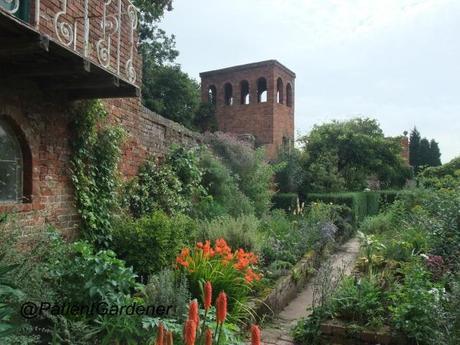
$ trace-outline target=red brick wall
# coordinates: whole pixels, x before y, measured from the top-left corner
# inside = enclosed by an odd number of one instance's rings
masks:
[[[6,213],[15,214],[15,217],[24,230],[41,226],[46,223],[54,225],[62,230],[66,236],[71,236],[76,228],[79,218],[74,206],[72,185],[70,179],[70,149],[69,142],[71,135],[68,116],[66,116],[66,105],[53,102],[45,99],[26,85],[22,85],[8,90],[0,89],[0,115],[5,117],[18,127],[18,135],[23,137],[26,145],[30,151],[32,161],[23,164],[31,164],[32,175],[31,179],[31,201],[20,204],[10,204],[0,203],[0,213]],[[30,182],[25,175],[25,183]]]
[[[12,78],[12,80],[3,80],[0,84],[0,115],[4,117],[17,128],[18,136],[22,137],[26,149],[30,154],[30,159],[24,162],[26,169],[30,169],[30,176],[25,176],[25,184],[31,186],[29,201],[19,204],[0,203],[0,213],[10,213],[25,230],[37,228],[49,223],[61,230],[67,238],[76,235],[80,218],[76,210],[70,169],[71,151],[70,141],[73,135],[69,110],[72,104],[65,100],[65,95],[43,94],[33,82]],[[122,157],[119,169],[126,180],[136,175],[140,164],[149,156],[162,156],[174,142],[189,145],[194,145],[202,140],[200,135],[191,131],[144,108],[139,98],[129,99],[105,99],[104,103],[109,113],[109,121],[123,126],[128,135],[122,151]],[[61,9],[62,0],[42,0],[39,31],[57,41],[54,25],[54,17]],[[104,1],[90,0],[90,16],[92,16],[90,31],[90,51],[89,58],[97,64],[96,43],[101,37],[101,19]],[[130,34],[127,15],[123,14],[122,19],[120,42],[120,77],[127,79],[125,67],[126,62],[131,56]],[[66,15],[62,15],[62,20],[73,24],[76,17],[82,17],[84,1],[69,1]],[[77,54],[83,55],[83,30],[82,21],[77,24],[77,46],[70,45],[69,49],[74,49]],[[141,84],[141,60],[135,47],[133,53],[137,77],[136,84]],[[118,51],[112,48],[109,69],[116,74]],[[118,1],[114,0],[109,8],[109,14],[116,13]],[[126,13],[127,0],[122,0],[123,7],[122,11]],[[117,45],[118,37],[113,36],[113,47]],[[34,9],[30,17],[34,17]],[[135,35],[134,42],[138,41]]]
[[[37,228],[49,223],[61,230],[66,237],[76,236],[80,218],[75,207],[74,192],[70,177],[71,173],[70,169],[71,151],[70,141],[73,135],[69,113],[70,103],[56,101],[53,95],[41,94],[33,84],[15,84],[11,82],[8,89],[0,88],[0,115],[5,117],[18,128],[18,135],[23,137],[27,148],[31,154],[31,160],[24,165],[31,164],[31,200],[20,204],[10,204],[0,203],[0,213],[10,213],[25,230]],[[119,169],[126,180],[136,175],[139,165],[149,156],[161,156],[166,152],[172,143],[181,143],[187,145],[194,145],[201,140],[201,136],[142,107],[139,99],[111,99],[103,101],[109,113],[109,121],[122,125],[128,134],[123,150]]]
[[[269,61],[254,64],[239,66],[222,70],[201,73],[202,85],[202,100],[208,102],[208,90],[211,85],[215,86],[217,90],[216,111],[216,117],[219,131],[237,134],[251,134],[255,136],[257,145],[263,145],[266,149],[268,158],[276,158],[277,150],[283,141],[283,137],[294,140],[294,95],[292,95],[293,103],[291,108],[285,104],[278,104],[276,99],[277,89],[277,79],[281,78],[284,85],[284,96],[286,96],[286,84],[290,82],[294,92],[294,82],[295,76],[278,63]],[[266,103],[258,103],[257,96],[257,80],[263,76],[267,81],[268,96]],[[241,94],[240,83],[244,80],[249,81],[250,104],[241,104]],[[231,83],[233,91],[233,105],[226,105],[224,87],[226,83]]]

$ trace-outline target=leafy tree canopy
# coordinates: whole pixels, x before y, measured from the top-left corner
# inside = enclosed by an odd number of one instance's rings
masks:
[[[213,110],[200,105],[199,84],[180,69],[175,60],[179,54],[175,46],[175,35],[169,35],[159,27],[159,23],[165,12],[172,10],[172,0],[135,0],[135,4],[141,11],[140,26],[140,50],[143,60],[143,82],[142,93],[144,106],[170,119],[193,129],[200,128],[203,121],[209,123],[209,118],[213,118]]]
[[[385,138],[383,132],[376,120],[365,118],[356,118],[348,121],[337,121],[315,126],[309,135],[300,139],[304,146],[305,155],[304,168],[304,177],[302,185],[302,192],[352,190],[359,190],[367,187],[367,179],[372,176],[377,177],[384,186],[402,185],[408,175],[408,169],[404,164],[401,154],[400,138]]]

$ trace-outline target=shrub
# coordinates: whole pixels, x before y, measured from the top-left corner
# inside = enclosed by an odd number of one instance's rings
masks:
[[[296,209],[298,201],[298,195],[295,193],[278,193],[273,196],[272,200],[273,204],[273,208],[278,209],[282,209],[286,211],[290,211],[291,212]]]
[[[242,248],[248,251],[259,251],[260,247],[260,237],[258,233],[259,220],[253,215],[245,215],[235,218],[228,216],[219,217],[207,222],[202,222],[200,225],[199,235],[198,237],[201,242],[207,240],[214,241],[220,238],[224,238],[231,248]]]
[[[135,272],[145,278],[150,274],[161,270],[162,268],[172,264],[175,257],[182,247],[188,243],[190,239],[194,237],[196,232],[196,227],[195,222],[186,216],[178,214],[174,216],[169,216],[161,211],[155,211],[149,216],[145,216],[139,219],[124,218],[119,220],[114,229],[112,247],[117,253],[119,257],[126,261],[128,265],[133,266]]]
[[[174,310],[172,315],[168,313],[167,317],[172,317],[176,319],[183,320],[185,314],[187,310],[186,305],[190,298],[190,293],[188,289],[188,283],[186,275],[182,271],[179,275],[174,271],[172,269],[166,268],[155,274],[150,276],[148,282],[145,287],[144,294],[145,292],[145,301],[147,305],[156,305],[173,306]]]
[[[441,302],[443,298],[443,290],[431,283],[427,272],[418,264],[410,264],[403,267],[404,282],[395,286],[395,288],[390,292],[388,297],[390,301],[388,308],[391,313],[391,323],[395,328],[420,344],[444,343],[440,338],[442,329],[440,326],[442,321]]]
[[[345,277],[340,286],[331,299],[332,309],[335,315],[340,319],[357,323],[363,325],[377,326],[382,324],[384,317],[384,307],[382,303],[382,298],[383,294],[381,290],[374,281],[367,279],[362,279],[356,280],[352,277]]]
[[[135,217],[141,217],[149,214],[156,210],[162,210],[170,214],[179,213],[189,209],[191,205],[191,201],[184,198],[182,191],[182,185],[174,170],[168,165],[158,165],[152,161],[147,161],[140,166],[138,176],[127,184],[125,188],[124,199],[124,203]]]
[[[79,303],[87,305],[93,302],[106,301],[115,303],[129,295],[137,286],[135,282],[136,275],[133,273],[132,268],[126,268],[125,264],[122,260],[118,259],[113,251],[109,250],[104,250],[95,252],[93,247],[86,242],[74,242],[76,243],[56,247],[60,252],[60,258],[55,258],[49,262],[47,269],[54,289],[60,297],[61,302],[74,303]]]
[[[232,174],[231,170],[224,165],[220,159],[216,157],[208,150],[203,150],[200,157],[200,167],[203,171],[202,183],[207,192],[212,198],[203,199],[198,207],[199,216],[206,218],[211,218],[227,214],[236,217],[245,214],[250,214],[254,213],[254,208],[250,199],[243,193],[239,189],[236,179]]]
[[[238,140],[233,136],[227,134],[216,132],[218,133],[208,133],[205,137],[205,142],[210,145],[214,153],[221,157],[224,163],[233,173],[237,177],[237,181],[239,188],[251,201],[255,209],[257,215],[261,215],[265,213],[269,210],[271,205],[272,189],[272,180],[274,172],[273,167],[265,161],[265,156],[264,151],[260,149],[256,150],[252,149],[248,144]]]
[[[367,197],[365,192],[347,192],[345,193],[326,193],[328,194],[313,193],[309,194],[306,201],[311,202],[316,202],[321,201],[325,203],[332,203],[338,205],[345,205],[350,208],[352,212],[351,215],[354,225],[357,226],[367,215]]]

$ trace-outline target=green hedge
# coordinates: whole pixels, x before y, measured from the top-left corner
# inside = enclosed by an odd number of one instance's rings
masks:
[[[338,204],[343,204],[349,207],[352,211],[351,217],[352,217],[354,225],[358,225],[366,216],[376,215],[384,208],[395,201],[398,196],[402,193],[407,193],[407,191],[389,190],[385,190],[381,191],[357,192],[327,193],[311,193],[307,195],[306,202],[322,202]]]
[[[297,202],[298,196],[296,193],[276,193],[272,198],[273,207],[271,208],[278,209],[282,209],[286,211],[290,211],[294,210],[297,206]]]

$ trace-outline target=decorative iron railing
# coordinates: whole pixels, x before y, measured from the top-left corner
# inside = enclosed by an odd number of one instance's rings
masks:
[[[136,67],[137,45],[138,10],[130,0],[0,0],[0,8],[9,13],[18,17],[41,32],[53,38],[69,48],[74,50],[86,58],[98,62],[101,66],[134,84],[137,79]],[[27,15],[20,16],[18,12],[22,12],[26,6]]]

